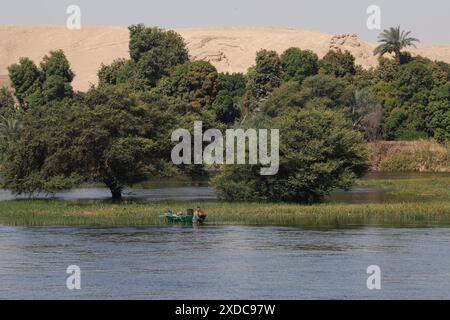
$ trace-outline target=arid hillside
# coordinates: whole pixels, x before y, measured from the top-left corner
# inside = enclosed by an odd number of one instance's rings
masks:
[[[10,81],[8,77],[9,76],[4,75],[0,75],[0,88],[5,87],[9,87],[10,85]]]
[[[290,47],[298,47],[315,51],[319,56],[323,56],[328,50],[340,48],[349,50],[356,58],[357,63],[366,68],[374,67],[378,60],[371,54],[376,44],[360,41],[356,35],[334,35],[308,30],[301,30],[285,28],[237,28],[230,28],[176,29],[184,37],[192,58],[208,60],[217,67],[218,71],[231,72],[245,72],[254,62],[256,52],[261,49],[272,49],[281,52]],[[83,91],[96,82],[96,73],[101,63],[110,64],[115,58],[128,58],[128,30],[124,27],[84,27],[80,30],[69,30],[62,26],[0,26],[0,86],[7,84],[5,77],[7,73],[7,66],[18,61],[19,57],[26,56],[38,61],[51,50],[58,49],[63,49],[68,57],[76,74],[74,85],[75,89]],[[442,60],[450,63],[450,45],[445,46],[420,46],[416,49],[409,50],[414,54],[419,54],[434,59]]]

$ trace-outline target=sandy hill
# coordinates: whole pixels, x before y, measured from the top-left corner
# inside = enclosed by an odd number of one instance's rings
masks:
[[[254,63],[255,53],[261,49],[272,49],[281,52],[290,47],[298,47],[315,51],[319,56],[323,56],[329,49],[338,48],[349,50],[356,57],[357,63],[366,68],[375,66],[378,60],[371,54],[375,44],[361,41],[354,35],[334,35],[308,30],[301,30],[285,28],[204,28],[200,29],[176,29],[185,38],[192,59],[203,59],[209,61],[216,66],[219,71],[230,72],[243,72]],[[0,26],[0,86],[8,83],[4,76],[7,74],[7,66],[18,61],[19,57],[25,56],[29,57],[37,62],[52,49],[63,49],[68,57],[76,74],[73,87],[78,90],[86,90],[91,83],[96,84],[96,73],[101,63],[110,64],[115,58],[128,57],[128,30],[124,27],[84,27],[80,30],[69,30],[62,26]],[[410,51],[433,59],[442,60],[450,63],[450,45],[445,46],[421,46]]]
[[[10,81],[8,76],[6,75],[0,75],[0,88],[5,87],[9,87],[10,85]]]

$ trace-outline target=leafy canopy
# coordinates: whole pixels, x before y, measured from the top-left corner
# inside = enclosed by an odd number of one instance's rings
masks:
[[[296,110],[290,109],[281,115],[269,120],[262,127],[280,128],[280,168],[278,174],[273,176],[261,176],[259,166],[245,165],[223,166],[219,174],[214,178],[213,183],[221,198],[232,201],[238,200],[251,201],[284,201],[308,203],[319,201],[335,188],[347,188],[351,186],[355,178],[363,173],[366,169],[366,153],[362,143],[362,136],[352,129],[351,122],[347,120],[341,112],[324,109],[308,109]]]
[[[289,48],[280,56],[283,72],[283,80],[286,81],[292,81],[290,80],[301,82],[309,76],[316,75],[318,72],[318,56],[313,52],[309,50],[302,50],[298,48]]]
[[[55,101],[61,101],[64,99],[69,98],[73,95],[73,91],[71,83],[74,77],[74,73],[72,71],[68,60],[62,50],[52,51],[43,58],[39,68],[29,58],[21,58],[18,64],[14,64],[8,67],[9,75],[16,93],[17,98],[24,109],[31,107],[38,106]]]
[[[394,54],[397,62],[399,65],[401,61],[401,51],[405,48],[411,46],[415,46],[415,42],[419,42],[418,38],[410,37],[411,31],[406,32],[400,29],[400,26],[396,27],[392,27],[383,31],[379,36],[379,43],[381,44],[374,49],[374,55],[378,55],[382,56],[386,54]]]

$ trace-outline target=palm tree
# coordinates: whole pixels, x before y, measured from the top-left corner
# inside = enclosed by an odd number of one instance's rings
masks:
[[[411,31],[406,32],[400,30],[400,25],[396,28],[392,27],[383,31],[379,36],[379,41],[380,45],[374,50],[374,55],[378,55],[382,56],[387,53],[394,53],[397,63],[400,64],[401,54],[401,50],[409,46],[415,46],[414,42],[421,42],[417,39],[409,36],[411,33]]]
[[[18,119],[16,117],[12,117],[8,118],[9,117],[0,116],[0,160],[4,159],[4,154],[8,147],[13,143],[17,142],[18,138],[19,138],[22,127],[22,122]]]

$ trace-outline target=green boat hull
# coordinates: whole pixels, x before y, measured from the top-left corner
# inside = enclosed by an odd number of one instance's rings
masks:
[[[205,222],[205,219],[198,219],[196,220],[198,221],[194,221],[194,216],[192,215],[178,215],[171,213],[167,213],[165,216],[168,224],[180,224],[191,225],[195,222],[195,223],[202,224]]]
[[[193,216],[187,215],[180,215],[166,214],[166,221],[170,224],[178,223],[185,224],[193,224]]]

